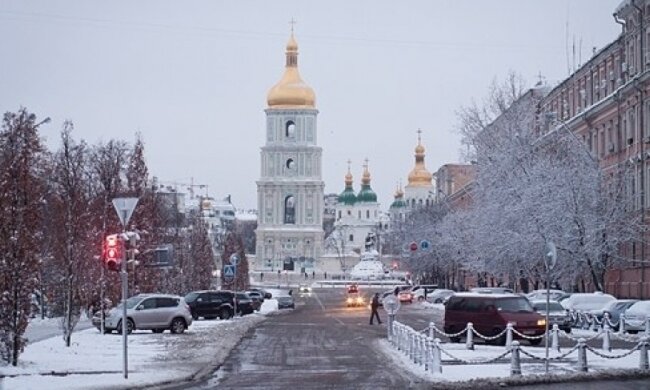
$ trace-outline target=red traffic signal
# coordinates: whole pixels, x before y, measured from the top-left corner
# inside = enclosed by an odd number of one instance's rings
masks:
[[[107,235],[104,241],[104,247],[103,260],[107,268],[112,271],[120,271],[122,262],[125,258],[125,249],[124,240],[117,234]]]
[[[410,243],[409,247],[412,252],[414,252],[418,250],[418,244],[415,242],[411,242],[413,243]]]

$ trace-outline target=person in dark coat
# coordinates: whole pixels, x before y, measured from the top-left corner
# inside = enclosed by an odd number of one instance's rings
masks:
[[[371,315],[369,324],[373,326],[373,320],[375,316],[376,316],[378,324],[382,323],[379,317],[377,309],[378,309],[379,305],[379,293],[375,293],[372,299],[371,306]]]

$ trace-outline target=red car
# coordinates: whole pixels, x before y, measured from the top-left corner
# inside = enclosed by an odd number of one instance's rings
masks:
[[[466,327],[467,323],[471,322],[475,330],[479,333],[486,336],[494,336],[502,332],[510,321],[517,331],[528,336],[539,336],[545,332],[545,318],[534,310],[527,298],[512,294],[495,294],[459,293],[450,297],[445,306],[444,329],[445,333],[457,333]],[[506,338],[505,334],[494,341],[498,344],[505,345]],[[542,338],[529,340],[532,345],[540,344]],[[460,341],[460,337],[452,337],[451,341],[456,342]],[[518,338],[515,332],[512,337]]]

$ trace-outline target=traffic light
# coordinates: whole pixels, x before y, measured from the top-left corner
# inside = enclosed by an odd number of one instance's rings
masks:
[[[126,252],[125,248],[124,241],[118,234],[107,235],[104,242],[104,253],[103,260],[106,266],[109,270],[119,272],[121,268],[122,261],[124,261]]]

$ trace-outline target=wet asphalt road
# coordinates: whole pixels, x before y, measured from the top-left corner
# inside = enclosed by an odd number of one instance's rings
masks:
[[[189,388],[205,390],[210,389],[418,389],[429,387],[388,361],[383,354],[373,348],[373,341],[386,337],[386,313],[380,309],[382,324],[370,326],[368,322],[370,313],[367,307],[346,308],[344,289],[317,289],[312,295],[296,296],[296,309],[271,316],[248,334],[234,350],[220,369],[208,381]],[[424,329],[431,320],[441,329],[442,325],[442,312],[417,304],[404,304],[396,318],[417,330]],[[577,390],[596,389],[650,390],[650,380],[635,381],[597,382],[552,385],[556,388]],[[551,385],[521,386],[516,389],[539,390],[551,389]],[[368,296],[374,291],[364,291]]]

